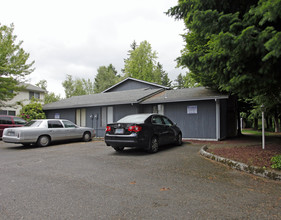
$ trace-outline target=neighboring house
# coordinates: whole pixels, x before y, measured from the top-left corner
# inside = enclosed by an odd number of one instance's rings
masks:
[[[4,106],[1,106],[0,109],[0,114],[3,115],[19,115],[22,106],[29,104],[33,98],[33,97],[37,99],[42,101],[42,105],[45,96],[46,90],[42,89],[41,88],[30,84],[23,83],[19,86],[23,86],[23,89],[17,93],[17,95],[12,99],[6,102],[2,102],[4,103]]]
[[[166,115],[174,121],[181,129],[183,134],[183,138],[193,139],[214,140],[218,140],[236,135],[237,127],[235,100],[226,95],[218,93],[203,87],[172,90],[167,87],[131,78],[127,78],[121,82],[98,94],[71,97],[57,102],[48,104],[43,106],[43,110],[45,111],[47,118],[64,118],[72,121],[79,125],[92,127],[96,129],[97,136],[101,137],[104,136],[106,124],[116,121],[129,114],[142,113],[158,113]]]

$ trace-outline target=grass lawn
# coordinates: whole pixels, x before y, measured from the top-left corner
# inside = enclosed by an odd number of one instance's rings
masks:
[[[258,136],[262,136],[262,131],[260,130],[247,129],[243,129],[242,132],[242,134],[246,134]],[[265,136],[281,136],[281,132],[265,132]]]

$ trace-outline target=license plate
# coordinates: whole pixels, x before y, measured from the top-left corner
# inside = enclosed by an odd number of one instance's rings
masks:
[[[123,128],[119,128],[115,130],[115,134],[124,134],[124,129]]]

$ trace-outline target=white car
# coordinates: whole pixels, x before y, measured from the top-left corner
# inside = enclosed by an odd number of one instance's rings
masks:
[[[8,143],[19,143],[25,145],[35,144],[39,146],[48,146],[51,142],[56,141],[68,140],[75,139],[80,139],[86,142],[91,140],[95,136],[95,132],[93,128],[87,127],[80,127],[70,121],[61,119],[42,119],[38,120],[33,120],[29,122],[23,127],[11,128],[4,128],[2,140]]]

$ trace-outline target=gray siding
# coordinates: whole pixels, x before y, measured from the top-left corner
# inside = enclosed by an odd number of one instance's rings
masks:
[[[216,139],[216,105],[214,100],[209,101],[188,102],[178,103],[173,103],[165,105],[164,111],[166,115],[174,121],[181,128],[184,138],[205,139]],[[197,106],[197,114],[187,114],[187,106]]]
[[[175,122],[181,128],[184,138],[207,139],[216,139],[216,104],[214,100],[209,101],[189,102],[177,103],[173,103],[165,105],[165,114]],[[187,106],[194,106],[195,104],[197,107],[197,114],[187,114]]]
[[[131,80],[124,83],[123,83],[115,87],[114,87],[108,91],[106,92],[113,92],[129,90],[141,89],[145,88],[154,89],[159,89],[159,86],[153,86],[155,85],[146,84],[141,82],[135,81],[131,81]]]
[[[101,108],[103,107],[96,107],[94,108],[88,108],[87,111],[87,121],[92,121],[90,122],[94,124],[94,128],[96,131],[96,136],[99,137],[103,137],[105,134],[105,130],[106,128],[101,126]],[[123,117],[130,114],[134,114],[138,113],[138,105],[115,105],[117,106],[113,106],[113,121],[115,122],[122,118]],[[98,119],[93,119],[93,122],[92,119],[90,117],[91,114],[98,114]],[[87,123],[87,126],[91,127],[93,126],[89,126]]]
[[[170,118],[174,122],[179,126],[182,131],[184,138],[205,139],[216,139],[216,104],[214,100],[210,100],[208,101],[185,102],[175,103],[168,103],[164,104],[164,114]],[[187,114],[187,106],[197,106],[198,114]],[[144,113],[152,112],[152,105],[146,105],[144,109]]]
[[[114,120],[115,122],[127,115],[134,114],[140,113],[139,112],[139,105],[137,104],[133,105],[124,105],[114,106]]]
[[[100,128],[100,122],[101,118],[100,113],[100,107],[89,107],[91,108],[86,108],[86,125],[87,127],[91,127],[95,129],[95,130]],[[94,118],[96,117],[91,117],[91,115],[95,116],[95,115],[98,117]]]
[[[50,119],[55,118],[55,115],[58,114],[59,114],[61,119],[65,119],[69,120],[73,122],[75,122],[75,116],[76,114],[75,109],[61,109],[57,110],[52,110],[44,111],[45,113],[47,118]]]

